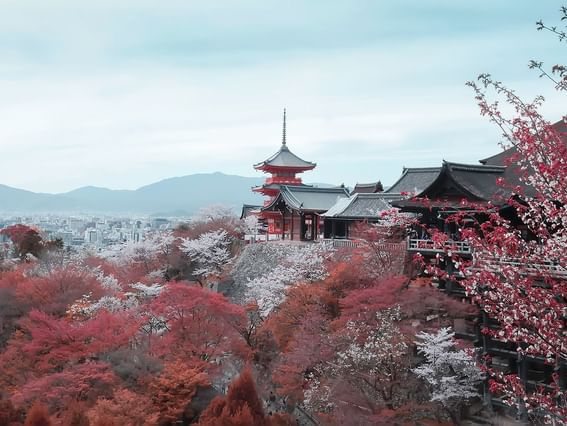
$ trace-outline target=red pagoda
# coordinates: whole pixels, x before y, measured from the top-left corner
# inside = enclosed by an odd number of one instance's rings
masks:
[[[275,199],[279,195],[281,186],[307,186],[302,183],[302,179],[297,174],[316,168],[316,163],[309,162],[302,159],[297,156],[290,151],[286,143],[286,111],[284,108],[282,144],[279,150],[265,161],[255,164],[254,168],[270,175],[262,186],[254,187],[253,191],[258,192],[269,198],[264,202],[264,206],[269,206]],[[268,234],[284,234],[282,217],[281,213],[274,211],[269,211],[261,209],[259,217],[268,224]]]

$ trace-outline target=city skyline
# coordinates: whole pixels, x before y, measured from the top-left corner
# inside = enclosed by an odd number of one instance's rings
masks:
[[[305,181],[352,184],[380,180],[388,186],[398,178],[403,166],[438,166],[443,159],[471,163],[498,151],[499,131],[479,115],[471,90],[463,84],[488,71],[527,98],[542,93],[549,100],[543,110],[550,121],[559,120],[564,111],[554,87],[526,66],[530,59],[542,59],[549,67],[557,61],[558,42],[551,35],[535,31],[535,22],[540,18],[551,23],[557,21],[560,2],[548,1],[528,5],[510,1],[467,4],[443,1],[427,2],[408,1],[392,3],[360,1],[293,2],[248,1],[235,5],[174,1],[163,4],[125,1],[117,5],[105,0],[89,5],[60,0],[45,5],[37,1],[27,0],[3,5],[0,74],[2,125],[0,129],[0,184],[39,192],[58,193],[89,185],[118,189],[134,189],[169,177],[211,172],[261,177],[251,166],[276,152],[281,142],[281,116],[284,106],[288,111],[288,145],[298,156],[318,164],[316,170],[305,174]]]

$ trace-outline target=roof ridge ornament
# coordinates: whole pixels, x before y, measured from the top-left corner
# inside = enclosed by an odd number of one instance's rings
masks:
[[[283,113],[283,128],[282,141],[282,145],[285,146],[286,146],[286,108],[284,108]]]

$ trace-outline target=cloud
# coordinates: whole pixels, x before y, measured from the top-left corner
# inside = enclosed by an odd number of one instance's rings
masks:
[[[489,2],[394,2],[321,0],[280,2],[272,1],[214,2],[105,0],[94,2],[18,0],[5,2],[0,19],[0,110],[2,121],[0,128],[0,182],[24,188],[56,192],[88,184],[118,188],[134,188],[170,176],[217,170],[246,175],[254,175],[251,165],[269,156],[280,146],[282,107],[289,107],[289,144],[298,154],[320,165],[309,180],[352,183],[356,180],[393,182],[403,166],[438,164],[442,158],[469,162],[490,154],[499,134],[479,116],[470,92],[463,84],[480,72],[491,71],[529,95],[539,92],[543,83],[524,67],[531,55],[548,60],[554,59],[553,42],[536,37],[533,25],[535,9],[523,10],[510,1],[480,7]],[[560,114],[562,104],[553,98],[548,110],[551,116]]]

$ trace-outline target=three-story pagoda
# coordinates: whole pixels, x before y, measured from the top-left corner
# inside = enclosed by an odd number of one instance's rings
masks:
[[[296,175],[312,169],[316,168],[316,163],[309,162],[302,159],[290,151],[286,142],[286,111],[284,108],[283,125],[282,144],[279,150],[265,161],[255,164],[254,168],[270,175],[265,181],[263,185],[253,188],[253,191],[260,193],[267,197],[264,206],[270,205],[279,194],[281,186],[307,186],[302,183],[302,179]],[[282,223],[281,216],[278,212],[262,210],[259,217],[267,222],[269,234],[282,234],[284,231]]]

